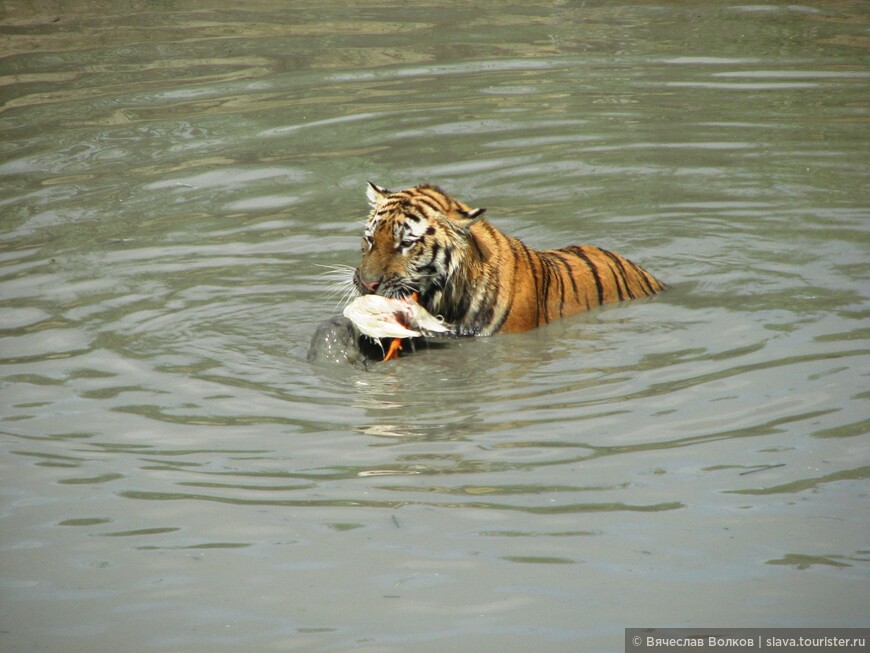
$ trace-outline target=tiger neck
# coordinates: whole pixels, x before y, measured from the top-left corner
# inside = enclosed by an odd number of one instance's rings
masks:
[[[452,260],[449,265],[443,288],[435,286],[428,289],[420,298],[420,303],[432,313],[443,317],[445,321],[455,327],[457,335],[479,335],[480,330],[476,316],[472,311],[480,296],[485,290],[486,281],[484,272],[486,265],[481,250],[474,244],[454,251]]]

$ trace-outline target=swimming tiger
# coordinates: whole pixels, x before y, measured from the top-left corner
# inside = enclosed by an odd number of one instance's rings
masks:
[[[424,184],[394,193],[370,182],[366,192],[372,208],[366,224],[362,244],[362,259],[355,271],[353,281],[360,294],[376,294],[397,299],[415,295],[424,308],[453,326],[456,335],[483,336],[503,332],[521,332],[606,303],[653,295],[667,287],[638,265],[617,254],[588,244],[543,251],[531,249],[517,238],[503,234],[483,218],[485,209],[468,206],[436,186]]]

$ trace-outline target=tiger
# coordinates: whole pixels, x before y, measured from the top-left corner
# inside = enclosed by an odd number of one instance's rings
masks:
[[[366,193],[371,207],[362,238],[362,257],[353,274],[353,283],[359,294],[376,294],[393,298],[414,297],[423,308],[452,326],[458,336],[487,336],[499,333],[522,332],[607,303],[655,295],[668,286],[635,263],[618,254],[595,246],[583,245],[546,250],[531,249],[518,238],[504,234],[484,218],[485,208],[473,208],[434,185],[424,184],[394,192],[369,181]]]

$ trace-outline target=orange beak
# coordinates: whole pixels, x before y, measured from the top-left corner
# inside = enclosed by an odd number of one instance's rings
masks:
[[[382,362],[384,362],[395,359],[399,357],[399,353],[402,349],[401,338],[394,338],[390,343]],[[413,292],[410,296],[415,302],[419,300],[419,295],[417,292]]]
[[[400,349],[402,350],[401,338],[394,338],[390,343],[382,362],[385,362],[393,359],[398,358]]]

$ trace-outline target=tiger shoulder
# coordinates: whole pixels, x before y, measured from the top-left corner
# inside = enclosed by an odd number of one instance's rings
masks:
[[[643,268],[619,254],[591,245],[571,246],[548,250],[533,250],[517,238],[505,234],[483,218],[485,209],[473,208],[438,187],[426,184],[394,192],[370,182],[367,193],[371,206],[362,241],[362,258],[354,273],[354,284],[361,294],[373,293],[394,299],[415,296],[422,307],[453,325],[458,335],[491,335],[496,333],[525,331],[607,303],[655,295],[668,287]]]

